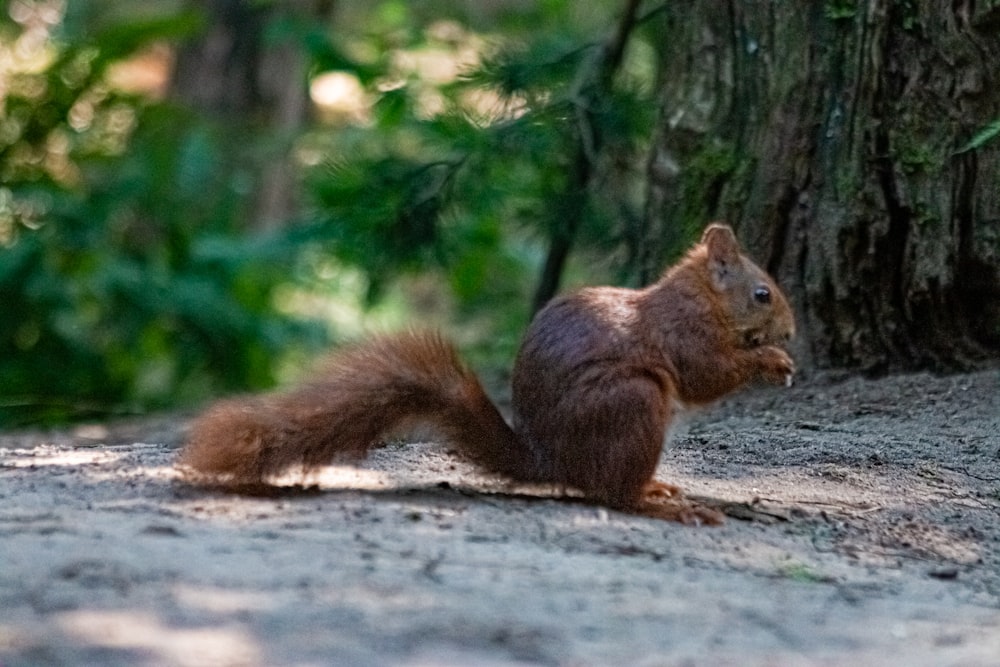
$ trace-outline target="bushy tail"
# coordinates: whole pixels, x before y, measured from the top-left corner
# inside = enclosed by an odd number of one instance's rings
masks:
[[[222,402],[212,407],[194,423],[179,461],[197,480],[229,485],[256,485],[289,468],[315,469],[343,457],[361,457],[382,437],[412,422],[429,423],[466,455],[485,468],[516,479],[524,479],[529,455],[488,397],[474,374],[461,362],[452,346],[438,335],[410,333],[377,338],[334,355],[320,373],[297,388],[287,392]]]

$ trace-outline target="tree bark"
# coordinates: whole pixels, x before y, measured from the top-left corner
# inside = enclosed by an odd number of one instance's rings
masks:
[[[673,243],[715,217],[730,220],[753,256],[776,276],[795,304],[802,333],[797,352],[807,366],[855,368],[873,372],[918,368],[952,369],[997,357],[1000,340],[1000,139],[963,153],[958,151],[975,133],[1000,117],[1000,8],[984,9],[971,0],[924,0],[693,2],[669,2],[660,20],[665,37],[660,47],[662,82],[658,132],[648,164],[649,194],[645,225],[648,238],[645,277]]]

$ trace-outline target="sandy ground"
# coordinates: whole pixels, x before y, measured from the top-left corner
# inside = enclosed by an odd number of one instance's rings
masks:
[[[270,497],[239,497],[184,486],[172,466],[184,423],[168,418],[51,433],[0,434],[0,665],[40,665],[1000,665],[1000,370],[946,377],[913,374],[874,381],[820,379],[786,390],[754,390],[689,419],[668,444],[659,476],[730,515],[722,528],[695,528],[631,516],[505,487],[429,444],[387,446],[362,469],[330,468],[319,480],[319,491],[290,491]]]

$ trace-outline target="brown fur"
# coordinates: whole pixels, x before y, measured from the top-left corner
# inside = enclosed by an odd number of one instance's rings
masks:
[[[695,247],[656,283],[642,290],[595,286],[553,301],[539,313],[527,331],[513,370],[513,427],[507,425],[471,371],[461,362],[451,346],[437,335],[410,333],[376,339],[337,354],[314,379],[286,393],[219,403],[197,420],[179,461],[199,479],[233,485],[260,484],[289,467],[315,468],[346,456],[360,456],[387,434],[416,421],[429,423],[482,467],[518,481],[546,482],[576,489],[592,502],[684,522],[719,522],[718,513],[680,501],[677,488],[653,480],[665,434],[678,407],[708,403],[755,380],[782,383],[794,372],[793,362],[781,346],[795,333],[790,306],[772,280],[743,254],[730,228],[712,224]],[[765,287],[770,299],[765,304],[753,294]]]

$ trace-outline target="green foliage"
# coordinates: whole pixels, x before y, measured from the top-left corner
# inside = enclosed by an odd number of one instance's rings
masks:
[[[534,103],[531,107],[537,107],[546,95],[556,90],[564,90],[577,74],[593,44],[581,45],[563,35],[548,34],[530,42],[515,42],[503,45],[492,53],[487,53],[478,67],[468,73],[465,79],[465,84],[494,90],[503,98],[508,99],[522,95]]]
[[[115,66],[154,44],[174,49],[180,40],[208,28],[211,15],[188,11],[172,0],[130,3],[107,0],[66,2],[63,19],[40,23],[0,19],[0,48],[10,51],[32,29],[38,52],[0,88],[0,304],[0,425],[187,404],[219,392],[268,386],[288,356],[294,357],[330,332],[297,313],[322,311],[339,289],[360,290],[370,306],[407,287],[418,273],[448,294],[445,316],[456,316],[471,334],[462,342],[488,341],[489,355],[510,356],[527,318],[531,293],[551,238],[573,223],[577,251],[589,260],[573,269],[587,282],[616,272],[626,228],[641,215],[642,200],[636,194],[654,115],[652,49],[629,49],[631,59],[611,82],[600,81],[594,70],[619,4],[531,3],[519,9],[486,9],[465,15],[459,6],[386,0],[343,7],[334,30],[271,2],[261,48],[296,46],[309,57],[311,79],[332,71],[354,79],[365,98],[357,111],[323,118],[289,139],[304,190],[301,214],[270,235],[247,235],[269,139],[258,118],[224,125],[111,84]],[[12,17],[40,4],[19,0]],[[602,175],[581,185],[580,170]]]
[[[172,37],[196,25],[191,16],[179,15],[105,25],[94,38],[61,34],[61,42],[50,41],[36,58],[48,66],[16,74],[4,103],[4,129],[0,152],[4,184],[0,191],[0,301],[5,308],[0,324],[0,424],[7,425],[182,404],[222,391],[264,386],[271,383],[276,355],[292,340],[310,340],[303,326],[275,312],[271,292],[281,279],[279,267],[291,263],[293,246],[287,238],[244,240],[239,237],[249,189],[234,135],[184,112],[115,91],[105,82],[104,71],[116,60],[157,39]],[[13,45],[22,33],[13,24],[2,25],[3,37]]]
[[[179,115],[160,108],[145,111],[129,152],[104,167],[94,166],[92,180],[78,193],[47,187],[37,188],[32,196],[52,203],[35,230],[24,232],[0,255],[0,296],[7,315],[0,324],[0,373],[5,379],[5,421],[73,416],[93,410],[148,408],[192,401],[217,392],[270,384],[273,357],[294,340],[306,338],[304,330],[274,313],[270,290],[282,279],[279,267],[290,262],[292,246],[282,238],[242,241],[230,230],[240,203],[229,184],[217,182],[219,150],[203,127],[185,125]]]
[[[594,171],[613,173],[623,165],[640,165],[654,116],[650,82],[624,76],[594,101],[585,97],[579,85],[590,78],[607,26],[584,37],[571,31],[576,23],[557,24],[550,13],[548,30],[511,31],[484,44],[465,29],[452,27],[445,41],[433,25],[410,31],[392,47],[407,60],[438,56],[456,58],[473,44],[480,57],[446,81],[429,81],[418,72],[395,72],[391,56],[350,67],[374,99],[371,127],[339,128],[312,138],[324,158],[306,182],[314,206],[312,231],[340,261],[362,268],[371,279],[369,296],[375,300],[387,284],[418,272],[437,271],[450,287],[460,315],[479,321],[479,312],[490,314],[489,340],[515,340],[527,319],[527,304],[549,240],[571,217],[578,218],[578,249],[617,258],[629,213],[638,218],[640,203],[622,190],[625,176],[579,192],[574,189],[574,172],[587,160]],[[586,147],[599,135],[604,151],[587,155]],[[380,76],[372,71],[381,63],[386,69]],[[389,87],[379,83],[389,79],[398,82]]]

